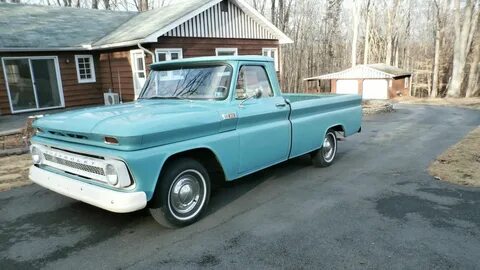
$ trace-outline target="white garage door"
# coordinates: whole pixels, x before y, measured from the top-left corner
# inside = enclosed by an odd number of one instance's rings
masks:
[[[336,93],[341,94],[358,94],[358,81],[356,80],[338,80],[336,86]]]
[[[364,80],[363,85],[363,99],[388,99],[388,85],[387,80],[382,79],[379,79],[375,80]]]

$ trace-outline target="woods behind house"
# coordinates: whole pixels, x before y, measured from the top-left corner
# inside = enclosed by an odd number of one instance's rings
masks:
[[[412,95],[423,97],[471,97],[480,95],[480,0],[296,0],[247,0],[251,5],[281,30],[293,39],[294,43],[282,46],[282,83],[285,90],[292,92],[305,92],[304,78],[337,71],[360,64],[383,63],[399,67],[413,72]],[[129,10],[144,11],[170,4],[174,4],[174,0],[0,0],[0,2],[7,2],[118,10]]]

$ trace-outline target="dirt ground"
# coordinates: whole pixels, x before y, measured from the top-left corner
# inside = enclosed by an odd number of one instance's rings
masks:
[[[473,186],[480,186],[480,126],[467,135],[466,137],[443,153],[429,166],[429,173],[439,179],[462,185]]]
[[[393,107],[393,103],[389,101],[379,100],[368,100],[362,102],[362,111],[364,115],[374,114],[379,113],[385,113],[392,112],[394,111]]]
[[[22,155],[15,155],[3,157],[0,157],[0,191],[8,190],[12,188],[27,185],[32,183],[28,178],[28,169],[31,164],[31,159],[29,154],[24,154]]]
[[[447,106],[451,106],[467,108],[476,109],[480,110],[480,97],[468,98],[424,98],[406,97],[394,98],[393,102],[408,104],[421,104],[432,105]]]

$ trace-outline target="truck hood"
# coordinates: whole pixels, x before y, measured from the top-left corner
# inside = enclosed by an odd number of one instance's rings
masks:
[[[126,150],[132,150],[170,143],[218,133],[221,128],[222,117],[216,106],[202,102],[198,102],[162,100],[143,100],[135,102],[111,106],[106,106],[77,110],[46,116],[35,121],[33,126],[41,130],[38,136],[70,141]],[[119,145],[108,145],[104,143],[105,135],[115,137],[119,140]]]

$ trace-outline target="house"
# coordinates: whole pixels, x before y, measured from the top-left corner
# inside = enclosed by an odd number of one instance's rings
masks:
[[[104,93],[110,91],[119,93],[123,101],[131,101],[137,98],[148,75],[148,65],[156,61],[164,61],[188,57],[222,55],[262,55],[274,57],[277,67],[280,71],[279,45],[292,42],[289,38],[243,0],[178,0],[167,6],[142,13],[38,6],[14,4],[0,4],[0,115],[12,114],[50,109],[103,103]]]
[[[367,65],[359,65],[342,71],[304,79],[307,84],[315,82],[314,90],[318,92],[328,90],[332,93],[345,94],[357,94],[361,95],[363,99],[388,99],[400,96],[410,96],[411,80],[412,73],[396,67],[384,64],[369,64]]]

